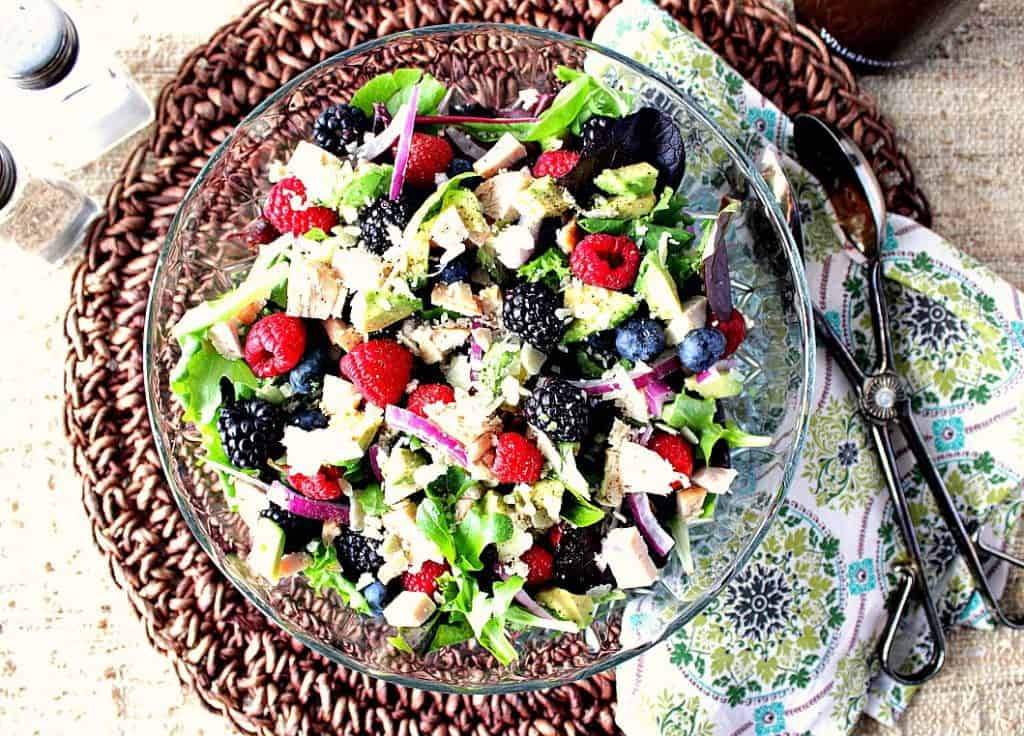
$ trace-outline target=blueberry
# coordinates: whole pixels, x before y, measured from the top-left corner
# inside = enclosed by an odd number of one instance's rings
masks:
[[[375,581],[361,591],[372,612],[376,615],[380,615],[384,607],[387,595],[387,588],[381,581]]]
[[[471,271],[469,259],[464,256],[460,256],[446,265],[442,270],[438,276],[439,281],[445,283],[452,283],[469,280]]]
[[[322,383],[326,365],[326,351],[320,346],[315,346],[308,349],[302,359],[289,373],[289,382],[296,393],[303,394],[316,393]]]
[[[446,173],[450,177],[473,171],[473,162],[465,158],[454,158],[451,162]],[[460,182],[464,188],[471,189],[475,189],[484,180],[480,177],[468,177]]]
[[[307,431],[325,428],[328,426],[328,421],[323,412],[318,409],[308,409],[295,414],[288,420],[288,424],[295,426]]]
[[[701,328],[690,331],[679,345],[678,352],[679,357],[685,369],[693,373],[698,373],[709,369],[722,358],[726,348],[726,336],[716,328]]]
[[[663,330],[654,319],[635,318],[628,321],[617,329],[615,339],[615,347],[621,357],[634,361],[647,361],[658,355],[665,348],[665,339]]]

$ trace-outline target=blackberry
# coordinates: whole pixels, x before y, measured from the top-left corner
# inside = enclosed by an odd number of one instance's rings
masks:
[[[389,230],[390,225],[403,231],[412,214],[408,203],[401,199],[395,201],[382,197],[373,201],[359,213],[359,224],[362,243],[370,251],[379,255],[391,248],[393,244]]]
[[[270,502],[271,504],[260,512],[260,516],[271,520],[281,528],[285,536],[284,553],[301,552],[312,539],[319,538],[322,532],[322,522],[296,515]]]
[[[575,593],[584,593],[591,588],[609,582],[607,574],[599,568],[596,562],[597,555],[600,551],[602,543],[599,527],[593,526],[579,528],[565,525],[553,555],[553,584]]]
[[[502,318],[505,328],[518,335],[541,351],[548,352],[554,349],[566,331],[566,321],[556,313],[563,306],[560,297],[548,287],[540,283],[522,283],[509,290],[506,294],[502,309]]]
[[[340,534],[335,538],[334,543],[340,565],[347,578],[355,582],[362,573],[374,573],[383,565],[383,560],[378,551],[380,543],[353,531],[348,526],[342,526]]]
[[[535,426],[557,441],[575,442],[585,438],[590,424],[590,405],[583,391],[564,380],[555,378],[549,380],[535,389],[525,404],[526,415]]]
[[[610,143],[612,139],[612,126],[614,118],[598,115],[590,117],[583,125],[580,133],[582,154],[585,155]]]
[[[343,156],[347,153],[345,149],[346,145],[359,139],[361,135],[370,129],[371,122],[362,110],[346,104],[338,104],[324,109],[319,115],[313,125],[313,142],[319,147],[337,156]]]
[[[279,408],[258,397],[239,401],[230,401],[223,406],[218,421],[218,429],[224,449],[233,465],[242,468],[264,470],[268,459],[280,457],[285,451],[281,443],[284,426],[284,417]]]
[[[587,378],[598,378],[608,369],[618,361],[618,356],[615,346],[616,330],[606,330],[589,334],[576,355],[577,361]]]

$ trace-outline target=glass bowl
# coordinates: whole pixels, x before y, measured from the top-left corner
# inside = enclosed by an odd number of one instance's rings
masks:
[[[781,506],[802,448],[813,381],[813,340],[806,283],[796,248],[770,192],[749,161],[695,103],[645,67],[590,42],[548,31],[496,23],[432,27],[388,36],[334,56],[292,80],[254,110],[212,156],[185,197],[172,224],[155,272],[147,316],[144,359],[147,399],[156,445],[177,503],[200,544],[234,585],[271,620],[320,654],[347,667],[408,686],[442,691],[503,692],[550,687],[596,674],[643,652],[687,623],[709,603],[751,556]],[[656,106],[675,118],[687,145],[687,173],[683,186],[694,212],[716,213],[725,194],[743,202],[728,235],[735,302],[756,324],[735,360],[747,381],[745,394],[724,403],[725,414],[745,430],[774,437],[769,448],[734,451],[733,464],[741,473],[732,493],[721,498],[714,523],[692,528],[696,571],[688,577],[674,559],[655,588],[631,592],[582,634],[569,635],[531,630],[512,634],[520,657],[506,668],[473,642],[421,656],[405,655],[386,642],[395,632],[381,620],[361,616],[347,609],[332,592],[317,597],[299,575],[272,586],[250,572],[244,558],[249,544],[247,529],[228,508],[216,477],[198,461],[202,451],[197,433],[184,423],[167,381],[181,351],[169,331],[185,309],[234,285],[245,274],[253,255],[231,236],[258,214],[272,162],[286,160],[293,146],[309,137],[313,119],[330,102],[345,101],[366,79],[401,66],[422,68],[486,106],[507,106],[526,87],[551,92],[558,64],[584,69],[636,94],[637,104]]]

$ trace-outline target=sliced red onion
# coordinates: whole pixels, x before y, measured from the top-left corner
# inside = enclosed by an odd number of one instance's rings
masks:
[[[416,122],[422,124],[439,124],[443,125],[456,124],[530,124],[538,122],[539,118],[534,116],[500,117],[468,116],[460,115],[417,115]]]
[[[658,380],[678,370],[681,366],[677,355],[670,355],[654,364],[651,368],[639,371],[632,371],[629,375],[637,389],[644,389],[650,382]],[[582,389],[590,395],[601,395],[620,389],[617,379],[600,379],[571,381],[572,384]]]
[[[660,380],[654,379],[645,385],[643,389],[649,412],[652,417],[660,417],[664,405],[674,394],[671,388]]]
[[[695,379],[697,383],[702,383],[713,375],[710,369],[706,369],[708,370],[701,371],[695,374]]]
[[[449,137],[458,149],[469,158],[475,160],[480,158],[486,153],[486,149],[475,142],[469,135],[455,127],[449,126],[444,129],[445,134]]]
[[[636,440],[638,444],[645,446],[647,445],[653,435],[654,429],[653,425],[648,424],[639,429]]]
[[[405,177],[410,155],[412,139],[415,127],[419,93],[419,83],[412,87],[402,123],[402,129],[399,137],[389,195],[390,200],[397,201],[400,196]],[[396,115],[397,120],[402,115]]]
[[[555,619],[552,615],[523,590],[521,590],[514,595],[514,600],[518,603],[525,609],[539,618],[548,619]]]
[[[667,556],[676,543],[674,539],[660,524],[655,517],[648,494],[642,493],[633,493],[628,495],[628,503],[633,516],[641,533],[654,552],[661,557]]]
[[[371,129],[375,132],[383,131],[392,122],[392,118],[386,107],[385,103],[376,101],[373,105],[374,115]]]
[[[446,91],[441,101],[438,105],[437,110],[437,114],[447,114],[449,110],[454,95],[455,89],[454,87],[449,87]]]
[[[368,451],[368,457],[372,472],[377,481],[383,480],[383,477],[381,469],[381,458],[383,454],[383,448],[376,444],[373,444]]]
[[[371,161],[390,149],[392,145],[401,135],[405,121],[405,114],[408,110],[407,106],[403,106],[383,131],[366,142],[358,149],[357,154],[359,158]]]
[[[348,525],[350,516],[349,506],[333,502],[310,499],[294,491],[278,481],[274,481],[270,486],[268,497],[272,502],[290,512],[303,517],[323,521],[333,521]]]
[[[457,440],[444,432],[430,421],[412,412],[394,405],[388,405],[385,411],[385,420],[387,424],[398,430],[413,435],[425,443],[442,449],[458,464],[463,467],[468,467],[469,463],[467,454],[462,444]]]
[[[554,93],[543,93],[538,96],[537,101],[530,111],[533,115],[538,116],[542,113],[549,107],[556,96]]]
[[[470,341],[469,361],[470,371],[470,380],[477,382],[484,355],[484,351],[483,347],[476,339],[474,335],[474,331],[481,327],[482,323],[477,319],[473,319],[471,324]]]

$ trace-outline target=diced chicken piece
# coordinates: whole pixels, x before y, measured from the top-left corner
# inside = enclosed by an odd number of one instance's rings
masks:
[[[490,323],[497,325],[500,318],[502,303],[502,296],[500,288],[493,284],[480,291],[477,296],[482,310],[483,317]]]
[[[504,133],[487,152],[473,164],[474,171],[481,176],[489,179],[502,170],[510,167],[527,156],[527,150],[511,133]]]
[[[345,461],[361,458],[364,454],[362,448],[343,427],[335,426],[308,431],[294,426],[287,426],[284,431],[282,442],[287,452],[288,463],[292,471],[307,475],[313,475],[325,464],[338,464]]]
[[[237,325],[232,321],[213,324],[207,331],[207,336],[214,349],[222,356],[230,360],[244,359],[244,355],[238,334]]]
[[[337,251],[332,258],[332,265],[345,287],[355,291],[364,291],[381,288],[385,280],[384,263],[382,258],[361,248],[352,248]]]
[[[257,300],[244,307],[236,314],[234,319],[241,325],[250,325],[254,323],[265,305],[265,300]]]
[[[413,352],[426,363],[431,365],[439,363],[451,352],[466,344],[470,335],[470,328],[459,325],[444,325],[434,326],[426,324],[419,324],[414,326],[412,322],[406,322],[398,336],[399,341]]]
[[[530,185],[532,178],[528,172],[522,170],[503,173],[485,181],[476,188],[475,193],[480,202],[483,213],[492,220],[499,222],[507,222],[516,218],[518,214],[515,206],[519,193]]]
[[[456,208],[452,206],[447,206],[440,212],[430,230],[429,235],[432,242],[445,251],[456,251],[456,255],[464,251],[464,244],[470,234]]]
[[[517,224],[507,226],[497,233],[489,242],[497,257],[505,266],[511,269],[516,269],[525,264],[531,257],[536,247],[536,241],[534,235],[527,226]]]
[[[689,479],[675,470],[669,462],[653,451],[635,442],[627,441],[622,444],[619,453],[619,467],[624,489],[628,493],[643,493],[665,495],[680,488],[689,486]]]
[[[327,336],[330,342],[348,352],[358,345],[363,342],[363,338],[359,331],[338,319],[333,318],[324,321],[323,324]]]
[[[431,291],[431,303],[435,306],[441,307],[450,311],[470,317],[482,315],[482,310],[468,283],[462,281],[448,284],[438,282]]]
[[[322,398],[319,406],[327,416],[344,416],[357,410],[362,400],[362,396],[352,383],[339,377],[328,374],[324,376]]]
[[[411,564],[417,566],[428,560],[439,562],[444,562],[444,557],[434,542],[429,539],[416,523],[416,503],[406,500],[385,513],[383,517],[384,528],[395,535],[400,539],[402,547]]]
[[[416,591],[402,591],[383,611],[383,615],[388,624],[397,628],[413,628],[421,626],[436,612],[436,605],[429,595]]]
[[[318,183],[329,174],[336,174],[342,169],[343,161],[327,151],[305,141],[300,141],[295,148],[287,164],[287,173],[302,180],[308,193],[310,189],[318,189],[314,185]],[[310,196],[323,196],[324,192],[317,191]]]
[[[580,234],[576,219],[574,218],[556,231],[556,243],[562,252],[570,256],[580,239]]]
[[[609,395],[623,412],[626,417],[642,423],[647,421],[650,413],[645,395],[635,385],[624,366],[617,364],[613,367],[613,375],[619,387]]]
[[[618,586],[623,589],[646,587],[654,583],[658,578],[658,571],[651,558],[646,545],[637,527],[622,527],[610,531],[604,541],[602,548],[602,557],[610,568]]]
[[[616,418],[609,434],[604,469],[604,476],[595,498],[600,504],[614,508],[619,506],[625,493],[620,472],[620,451],[622,446],[628,439],[630,435],[630,426]]]
[[[707,493],[705,489],[699,486],[693,486],[686,489],[680,490],[676,492],[676,500],[677,512],[680,519],[684,520],[688,520],[695,517],[701,513]]]
[[[380,581],[386,584],[409,569],[409,560],[402,547],[400,538],[396,534],[388,533],[383,539],[378,551],[384,561],[377,572],[377,576]]]
[[[340,315],[348,292],[341,287],[338,279],[331,268],[325,264],[312,262],[304,258],[294,258],[290,264],[287,291],[287,314],[291,316],[322,320]]]
[[[669,345],[678,345],[691,330],[702,328],[706,325],[708,304],[705,296],[698,296],[687,300],[682,305],[682,314],[668,323],[666,330],[666,340]]]
[[[484,391],[471,395],[463,391],[456,391],[456,400],[446,404],[437,403],[426,406],[424,410],[428,418],[436,424],[446,433],[456,438],[465,445],[469,445],[485,434],[489,435],[500,431],[502,424],[501,419],[495,415],[496,403]]]
[[[714,467],[706,467],[695,471],[693,478],[693,483],[705,489],[708,493],[717,494],[724,494],[728,492],[732,483],[738,475],[737,471],[733,469]]]
[[[474,484],[469,487],[456,502],[454,512],[454,518],[457,523],[463,520],[475,504],[483,496],[483,491],[480,485]]]

